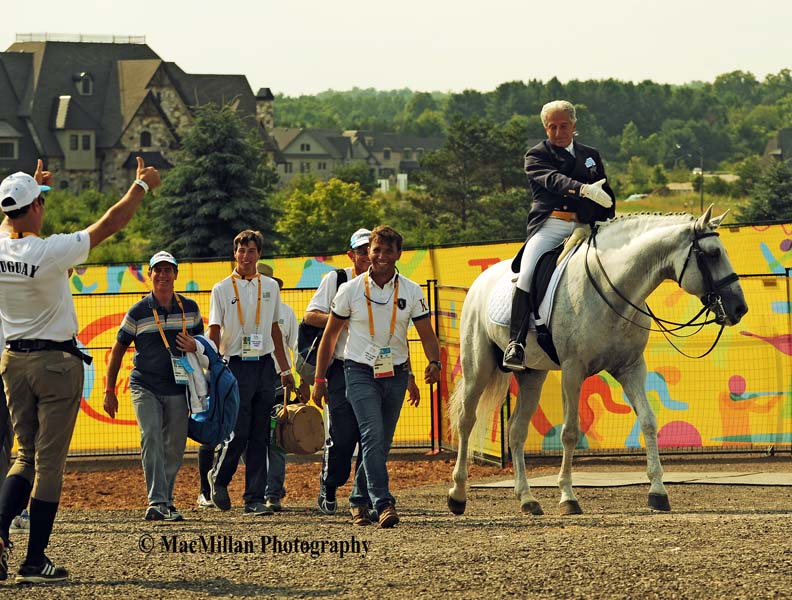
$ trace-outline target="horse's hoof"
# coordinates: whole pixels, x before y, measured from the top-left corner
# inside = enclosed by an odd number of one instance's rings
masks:
[[[448,507],[451,512],[456,515],[460,515],[464,514],[466,507],[466,501],[458,501],[454,499],[448,494],[447,501]]]
[[[651,509],[654,510],[667,512],[671,510],[670,503],[667,495],[652,493],[648,494],[648,504]]]
[[[537,501],[531,501],[526,503],[521,506],[521,510],[523,514],[528,515],[540,516],[544,514],[544,512],[540,505]]]
[[[583,512],[577,500],[573,501],[564,501],[559,504],[560,515],[565,516],[583,514]]]

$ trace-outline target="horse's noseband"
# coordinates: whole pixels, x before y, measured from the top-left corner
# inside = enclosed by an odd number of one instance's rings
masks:
[[[694,255],[705,286],[705,292],[700,298],[703,305],[715,313],[716,322],[722,323],[727,319],[719,291],[740,279],[734,271],[719,280],[714,280],[710,269],[705,259],[705,253],[699,244],[699,240],[709,237],[719,237],[719,233],[713,231],[701,233],[693,226],[693,237],[689,251],[677,281],[681,288],[684,274],[690,261],[691,254]]]

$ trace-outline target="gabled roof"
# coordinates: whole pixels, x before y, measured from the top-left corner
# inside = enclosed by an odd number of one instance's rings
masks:
[[[95,119],[81,106],[79,101],[73,96],[61,96],[53,99],[51,116],[49,123],[50,129],[55,130],[73,129],[92,130],[97,130],[101,128],[99,122]]]
[[[236,111],[244,118],[255,118],[255,97],[245,75],[186,74],[179,66],[172,62],[164,63],[166,71],[176,87],[186,105],[192,108],[211,103],[221,106],[236,102]]]
[[[323,152],[314,149],[309,153],[303,153],[304,156],[315,158],[325,155],[341,160],[352,157],[352,147],[351,140],[343,135],[337,130],[314,128],[290,128],[274,127],[271,132],[281,152],[286,152],[289,147],[300,135],[304,134],[320,145]]]

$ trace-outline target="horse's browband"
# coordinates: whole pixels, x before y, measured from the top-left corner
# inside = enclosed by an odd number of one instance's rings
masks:
[[[577,221],[577,216],[575,212],[556,211],[552,211],[550,214],[551,217],[562,219],[562,220],[571,222],[573,221]]]

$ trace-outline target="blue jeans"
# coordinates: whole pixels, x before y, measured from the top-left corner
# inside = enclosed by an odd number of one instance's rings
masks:
[[[189,412],[185,395],[157,395],[147,389],[132,385],[129,389],[141,436],[141,457],[147,487],[149,503],[173,505],[173,493],[176,477],[182,464],[187,435]]]
[[[363,492],[367,484],[368,494],[375,509],[380,511],[387,505],[396,503],[389,490],[389,480],[386,462],[407,389],[408,373],[404,371],[397,373],[391,378],[374,379],[372,368],[362,364],[346,361],[345,368],[347,399],[352,407],[359,427],[362,452],[362,469],[357,470],[350,500],[351,507],[368,506],[368,500]]]

